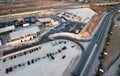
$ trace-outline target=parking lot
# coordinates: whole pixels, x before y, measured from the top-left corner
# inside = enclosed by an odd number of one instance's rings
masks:
[[[66,22],[62,24],[55,28],[55,31],[60,32],[67,32],[74,33],[78,34],[82,29],[85,25],[86,24],[74,22]]]

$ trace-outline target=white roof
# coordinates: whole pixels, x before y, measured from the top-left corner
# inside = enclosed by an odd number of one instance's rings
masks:
[[[38,19],[40,22],[48,22],[52,20],[51,18],[42,18]]]
[[[25,23],[24,25],[23,23],[23,27],[29,26],[30,24],[29,23]]]
[[[72,13],[70,16],[75,15],[78,17],[80,17],[82,21],[84,21],[86,23],[96,14],[98,14],[96,12],[89,8],[82,8],[78,9],[70,9],[65,11],[65,12]],[[60,15],[62,14],[58,15],[58,16],[62,16]]]
[[[27,27],[17,31],[10,33],[10,39],[20,38],[18,37],[23,36],[30,34],[33,34],[39,32],[40,30],[37,26],[33,26],[31,27]]]
[[[8,26],[4,28],[0,28],[0,33],[6,32],[12,30],[16,29],[15,28],[13,24],[12,26]]]

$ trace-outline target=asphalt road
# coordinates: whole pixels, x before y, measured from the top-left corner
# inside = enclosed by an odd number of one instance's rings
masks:
[[[103,39],[102,39],[105,34],[106,31],[107,33],[106,29],[109,27],[105,25],[108,25],[109,21],[112,17],[113,15],[116,11],[117,10],[111,10],[113,11],[109,12],[109,14],[107,14],[105,18],[104,17],[102,24],[101,22],[101,26],[100,26],[98,31],[97,32],[96,36],[94,36],[94,37],[91,41],[90,45],[87,49],[87,50],[83,52],[82,57],[78,64],[78,65],[75,70],[74,69],[73,75],[70,76],[87,76],[87,75],[94,60],[94,58],[98,48],[99,48],[99,46],[101,43]],[[91,57],[91,59],[89,59],[90,55],[92,52],[93,50],[94,52],[93,48],[95,45],[96,43],[97,45],[97,47],[95,48],[97,48]],[[88,61],[90,62],[87,62]]]
[[[51,40],[47,37],[51,34],[53,34],[59,32],[59,31],[54,30],[52,31],[51,31],[45,34],[38,42],[27,45],[18,46],[15,48],[10,50],[4,51],[3,55],[7,55],[11,53],[19,51],[30,47],[33,47],[40,44],[51,41],[53,40]],[[64,29],[68,31],[70,27],[72,27],[76,24],[78,23],[73,22],[69,22],[69,26],[68,24],[67,28]],[[60,37],[60,38],[64,38],[71,39],[71,38],[64,37]],[[65,30],[60,30],[63,31]],[[57,37],[56,39],[58,39]]]

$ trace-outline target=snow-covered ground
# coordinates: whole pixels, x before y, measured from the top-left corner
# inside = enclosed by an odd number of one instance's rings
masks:
[[[82,52],[82,51],[81,47],[77,44],[71,41],[67,40],[59,39],[61,40],[57,40],[36,46],[36,47],[40,47],[42,48],[37,51],[35,51],[31,53],[29,53],[26,55],[21,56],[11,60],[7,59],[6,62],[2,63],[4,62],[0,61],[0,76],[24,76],[22,75],[27,76],[63,76],[67,70],[72,68],[73,64],[77,62],[77,60],[81,58]],[[12,71],[6,74],[5,71],[6,68],[8,68],[11,67],[13,68]],[[54,53],[54,55],[52,55],[54,58],[53,60],[50,55],[49,57],[46,55],[51,53],[52,54]],[[19,66],[19,64],[24,64],[24,66]],[[28,65],[28,62],[29,60],[31,65]],[[34,63],[31,62],[32,58],[34,61]],[[33,48],[32,46],[31,48],[28,48],[30,49]],[[26,49],[23,51],[28,50],[28,49],[27,49]],[[64,60],[63,57],[63,56],[65,56]],[[57,51],[60,50],[60,52]],[[16,68],[14,67],[17,66]],[[66,50],[65,48],[66,46]]]

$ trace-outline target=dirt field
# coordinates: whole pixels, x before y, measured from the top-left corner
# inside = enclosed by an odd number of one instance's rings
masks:
[[[20,2],[14,3],[16,2],[8,3],[0,3],[0,15],[11,14],[23,12],[29,11],[33,11],[41,9],[45,9],[48,8],[46,9],[50,8],[54,8],[55,6],[55,8],[68,5],[71,5],[71,3],[62,1],[46,0],[27,0],[24,2]]]

